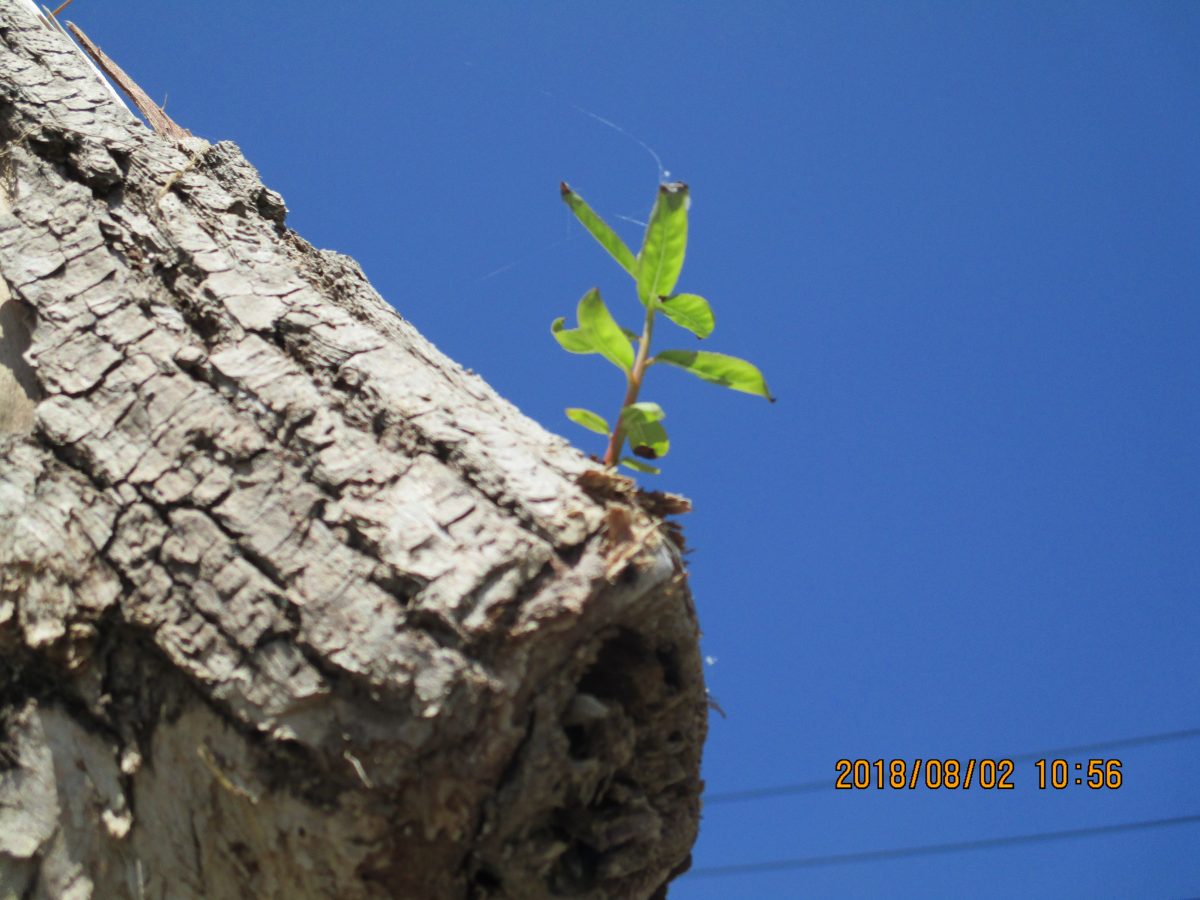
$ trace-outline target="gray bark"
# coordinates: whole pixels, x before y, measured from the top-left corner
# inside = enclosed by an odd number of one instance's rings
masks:
[[[131,118],[65,39],[14,3],[0,5],[0,770],[0,898],[641,897],[657,895],[685,864],[697,830],[706,699],[678,533],[659,518],[683,502],[638,492],[545,431],[435,349],[377,296],[351,259],[313,248],[284,226],[285,207],[232,144],[164,140]]]

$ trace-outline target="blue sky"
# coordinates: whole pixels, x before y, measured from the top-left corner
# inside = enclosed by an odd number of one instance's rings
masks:
[[[691,244],[680,287],[709,297],[718,317],[710,348],[754,359],[780,400],[774,404],[654,370],[644,395],[666,408],[673,447],[654,486],[690,495],[697,510],[685,519],[710,689],[729,717],[713,716],[704,769],[712,794],[827,779],[839,758],[999,758],[1051,748],[1200,728],[1200,164],[1200,5],[1193,3],[373,3],[77,1],[68,14],[195,134],[236,141],[290,206],[289,224],[314,243],[356,256],[382,295],[451,357],[479,372],[526,413],[596,453],[599,439],[563,419],[566,405],[610,410],[620,399],[619,376],[600,360],[564,355],[547,331],[593,285],[631,326],[638,310],[626,276],[574,225],[557,192],[565,178],[605,216],[646,217],[660,172],[643,142],[692,190]],[[1032,762],[1017,764],[1014,791],[820,791],[708,805],[691,875],[677,882],[671,897],[1182,897],[1200,894],[1200,823],[919,857],[705,876],[716,867],[1085,828],[1200,814],[1198,736],[1070,755],[1123,761],[1124,785],[1116,791],[1038,790]],[[664,324],[660,346],[694,347],[693,338]],[[613,221],[636,247],[638,226]]]

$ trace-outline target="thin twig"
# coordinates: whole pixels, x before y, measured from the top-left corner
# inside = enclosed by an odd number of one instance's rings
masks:
[[[166,115],[132,79],[73,23],[68,22],[67,27],[83,48],[105,74],[128,96],[156,133],[177,141],[192,137],[191,133],[177,124]]]
[[[173,173],[168,178],[156,196],[155,201],[156,204],[162,201],[180,179],[193,170],[207,152],[211,149],[213,145],[207,145],[191,155],[188,162],[183,169]]]

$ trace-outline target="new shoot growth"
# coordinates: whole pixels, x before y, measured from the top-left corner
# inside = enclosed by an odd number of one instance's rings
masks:
[[[563,316],[554,320],[550,330],[561,346],[570,353],[599,354],[622,371],[626,383],[624,396],[614,425],[588,409],[568,408],[565,413],[573,422],[608,438],[603,463],[611,468],[619,463],[638,472],[657,474],[661,471],[647,461],[665,457],[670,445],[662,421],[666,415],[658,404],[639,399],[648,369],[657,362],[679,367],[704,380],[773,401],[761,372],[746,360],[714,352],[690,350],[662,350],[651,356],[650,348],[658,313],[702,340],[714,329],[714,316],[708,301],[696,294],[674,292],[683,265],[687,240],[689,197],[687,184],[676,182],[660,185],[639,253],[635,256],[624,242],[566,182],[560,185],[562,197],[583,226],[634,280],[644,316],[640,334],[621,327],[610,313],[596,288],[589,290],[578,303],[576,328],[565,328]],[[621,456],[626,440],[634,457]]]

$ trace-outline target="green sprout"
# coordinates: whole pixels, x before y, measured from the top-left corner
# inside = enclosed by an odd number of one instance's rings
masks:
[[[673,293],[684,262],[687,238],[688,186],[680,181],[660,185],[640,251],[636,256],[619,237],[567,183],[560,183],[561,196],[585,228],[636,282],[638,299],[646,311],[641,335],[617,325],[596,288],[589,290],[578,303],[578,328],[565,329],[563,316],[552,321],[551,332],[563,349],[575,354],[599,354],[623,371],[626,381],[625,395],[614,427],[596,413],[580,408],[567,408],[566,417],[585,428],[609,438],[602,464],[612,467],[619,463],[639,472],[659,474],[659,469],[643,461],[665,457],[670,444],[661,420],[666,416],[658,404],[638,400],[648,368],[657,362],[679,367],[706,381],[774,401],[758,368],[744,360],[715,352],[688,350],[664,350],[651,357],[649,349],[658,312],[701,339],[708,337],[715,325],[710,303],[697,294]],[[636,459],[621,456],[626,438]]]

